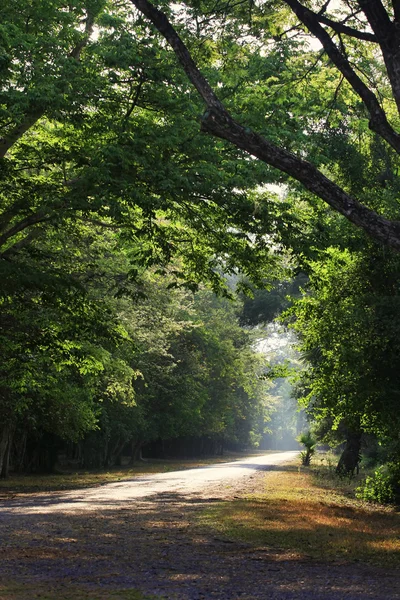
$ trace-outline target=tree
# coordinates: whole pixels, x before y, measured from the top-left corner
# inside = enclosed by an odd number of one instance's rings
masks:
[[[332,101],[335,105],[342,88],[351,93],[353,106],[346,116],[348,120],[367,118],[372,135],[379,139],[385,149],[389,171],[379,174],[374,184],[379,188],[397,180],[396,169],[400,147],[400,137],[396,130],[398,124],[400,101],[400,55],[398,51],[398,22],[400,14],[395,3],[384,5],[379,1],[362,0],[329,12],[330,6],[318,2],[303,4],[297,0],[264,3],[259,7],[252,5],[244,32],[248,45],[257,48],[257,42],[262,36],[269,44],[268,51],[282,47],[282,41],[296,30],[305,30],[317,39],[323,50],[313,53],[329,69],[332,63],[337,71],[336,90]],[[297,155],[252,130],[246,123],[240,124],[221,101],[198,67],[202,60],[196,60],[197,49],[190,53],[188,49],[194,37],[189,24],[194,18],[203,43],[212,36],[213,29],[207,39],[207,25],[222,14],[228,27],[237,24],[236,33],[243,20],[242,3],[237,10],[230,5],[212,5],[198,3],[185,5],[188,21],[179,26],[188,41],[186,46],[166,15],[147,0],[131,0],[134,4],[150,21],[166,39],[191,82],[206,105],[201,124],[202,130],[224,139],[299,182],[308,190],[381,243],[400,250],[400,224],[397,220],[397,211],[390,206],[375,206],[362,192],[358,201],[347,186],[334,182],[334,173],[314,164],[304,159],[312,153],[302,146],[295,148]],[[329,108],[325,106],[325,119],[311,124],[315,127],[324,128],[324,122],[329,125]],[[306,115],[294,111],[293,118],[306,122]],[[294,22],[287,14],[282,15],[289,6],[295,18]],[[308,55],[305,59],[306,71],[313,68]],[[224,55],[217,59],[213,57],[214,63],[224,61]],[[174,9],[167,6],[166,11],[174,13]],[[376,207],[382,214],[375,213]]]
[[[14,455],[14,464],[21,466],[40,464],[40,447],[43,437],[55,436],[59,439],[77,441],[89,430],[96,428],[99,412],[99,402],[107,400],[129,404],[134,403],[133,380],[137,374],[129,364],[132,348],[132,342],[115,309],[111,291],[116,289],[115,282],[121,274],[115,252],[101,262],[98,255],[99,249],[114,250],[111,237],[103,235],[95,242],[92,238],[93,230],[84,229],[80,224],[72,224],[67,229],[36,241],[34,253],[32,247],[21,250],[17,265],[21,271],[21,280],[15,279],[16,263],[11,263],[11,276],[6,280],[0,294],[0,335],[2,354],[0,373],[1,400],[0,405],[1,423],[0,434],[4,442],[1,449],[0,462],[6,475],[8,460],[7,455],[14,440],[19,449]],[[113,271],[105,285],[105,266],[110,267],[111,261]],[[42,466],[50,469],[53,458],[47,457]],[[27,442],[31,443],[31,456],[25,451]]]
[[[38,5],[10,1],[1,7],[2,86],[0,92],[0,210],[0,268],[7,270],[7,263],[17,261],[20,250],[34,245],[37,238],[73,219],[119,230],[126,241],[130,240],[135,249],[131,256],[134,271],[140,265],[165,267],[173,257],[180,257],[180,269],[174,272],[178,283],[187,282],[192,286],[207,278],[216,288],[224,286],[219,273],[232,271],[238,267],[258,281],[275,267],[277,261],[264,238],[265,229],[274,229],[278,204],[275,211],[257,207],[259,195],[251,190],[264,179],[260,165],[236,162],[237,150],[221,154],[218,143],[199,134],[196,122],[189,117],[198,112],[198,100],[189,93],[188,83],[164,47],[130,5],[76,0],[67,7],[60,1]]]
[[[39,441],[50,432],[74,441],[97,426],[102,417],[108,442],[114,434],[106,425],[111,413],[132,417],[133,384],[140,352],[132,358],[131,338],[120,317],[114,295],[138,298],[143,294],[142,272],[156,267],[169,283],[163,293],[183,284],[194,290],[200,281],[207,281],[217,290],[226,291],[224,272],[234,272],[239,264],[245,273],[259,281],[279,269],[279,259],[263,236],[267,221],[273,229],[279,203],[276,199],[276,212],[257,208],[260,195],[252,189],[263,180],[262,168],[254,163],[237,165],[236,151],[220,154],[218,143],[199,135],[187,115],[197,112],[196,102],[187,91],[187,81],[172,63],[165,48],[127,6],[101,1],[22,3],[11,1],[1,4],[0,53],[0,212],[1,333],[2,338],[0,463],[7,464],[13,433],[23,441],[28,434]],[[138,407],[134,430],[144,425],[144,414]]]
[[[332,248],[325,253],[320,262],[312,265],[313,273],[310,278],[310,288],[303,298],[295,302],[292,312],[294,319],[293,326],[300,338],[300,348],[309,366],[303,373],[303,401],[313,419],[324,424],[325,429],[341,430],[347,440],[347,447],[342,461],[338,466],[339,470],[353,471],[359,460],[361,433],[371,433],[391,448],[394,456],[399,457],[399,425],[398,414],[400,381],[398,368],[399,346],[399,299],[398,280],[400,263],[397,254],[386,252],[374,243],[367,248],[352,252]]]

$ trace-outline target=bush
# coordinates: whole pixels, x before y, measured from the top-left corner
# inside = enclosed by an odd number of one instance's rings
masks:
[[[374,475],[367,477],[365,482],[363,485],[356,489],[356,497],[363,500],[371,502],[377,502],[382,504],[395,503],[400,503],[400,463],[392,463],[381,467],[375,471]]]

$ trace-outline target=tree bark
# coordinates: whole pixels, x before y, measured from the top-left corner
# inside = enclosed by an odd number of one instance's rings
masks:
[[[133,466],[134,462],[138,461],[142,459],[142,448],[144,444],[144,442],[143,441],[139,441],[135,440],[137,441],[132,441],[131,452],[131,458],[129,462],[129,466]]]
[[[347,436],[346,444],[336,468],[336,472],[341,475],[353,476],[356,469],[358,473],[358,468],[361,458],[361,444],[362,432],[349,432]]]
[[[5,426],[4,424],[0,433],[0,478],[4,478],[8,477],[9,467],[9,462],[11,446],[13,434],[13,428],[11,424],[6,424]]]

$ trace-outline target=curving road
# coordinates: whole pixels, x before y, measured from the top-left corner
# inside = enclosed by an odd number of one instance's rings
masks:
[[[87,510],[114,509],[133,501],[141,499],[154,500],[157,496],[171,493],[178,494],[183,497],[211,489],[216,485],[228,485],[234,482],[236,487],[240,480],[248,478],[260,471],[266,471],[295,457],[299,452],[291,451],[252,457],[233,462],[221,463],[209,466],[165,473],[140,476],[132,479],[81,490],[36,494],[0,502],[0,510],[3,515],[7,512],[39,513],[70,512]]]

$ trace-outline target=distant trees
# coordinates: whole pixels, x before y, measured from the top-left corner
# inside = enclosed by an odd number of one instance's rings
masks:
[[[26,261],[26,273],[38,272],[33,280],[20,281],[15,290],[2,293],[1,333],[2,363],[0,372],[2,397],[0,455],[2,474],[6,477],[9,464],[18,469],[51,470],[61,449],[69,448],[80,464],[90,468],[117,463],[123,450],[134,455],[144,443],[159,439],[207,436],[212,439],[239,441],[243,446],[249,442],[251,431],[262,422],[266,408],[264,401],[266,383],[259,379],[261,368],[260,358],[251,348],[251,340],[237,322],[235,307],[204,290],[194,297],[192,292],[174,287],[174,275],[145,269],[132,281],[129,276],[130,261],[114,232],[72,223],[69,230],[57,232],[37,240],[31,249],[20,253],[19,262]]]

